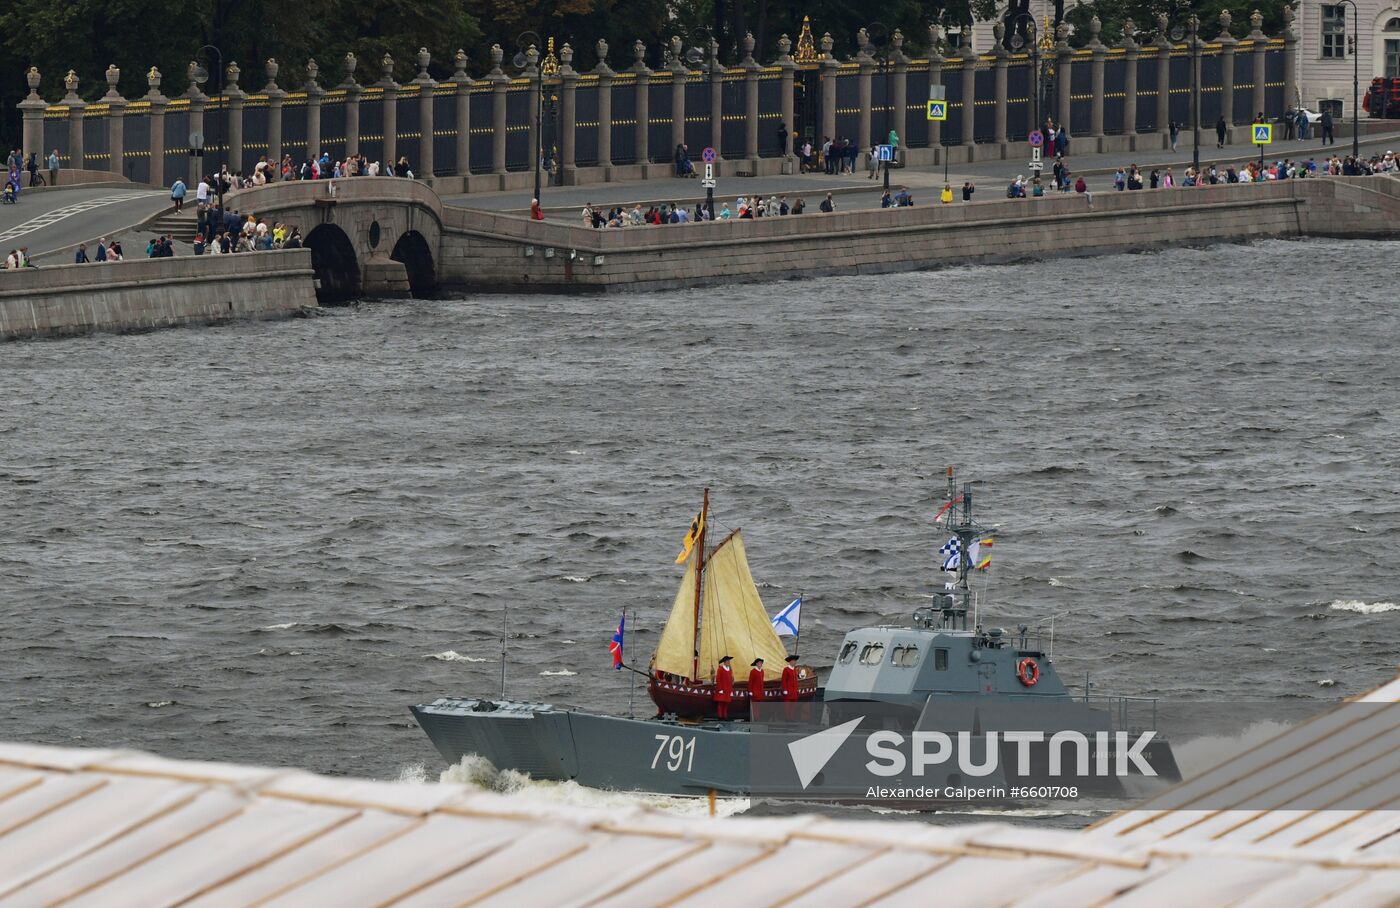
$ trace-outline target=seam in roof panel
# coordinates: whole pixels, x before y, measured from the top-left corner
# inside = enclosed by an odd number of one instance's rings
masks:
[[[1322,830],[1298,842],[1294,847],[1302,847],[1336,831],[1346,825],[1365,816],[1371,815],[1375,809],[1356,812],[1346,819]],[[1394,804],[1400,801],[1400,797],[1393,798],[1378,809],[1385,809],[1387,805]],[[1400,861],[1397,861],[1397,866],[1400,866]]]
[[[701,882],[677,894],[669,900],[657,904],[656,908],[666,908],[703,891],[728,876],[732,876],[739,872],[754,866],[770,858],[782,849],[782,845],[772,846],[755,844],[751,847],[759,848],[759,853],[749,859],[731,867],[726,871],[706,882]]]
[[[873,893],[868,899],[860,903],[856,908],[864,908],[883,901],[898,890],[923,877],[936,873],[953,863],[957,858],[953,856],[947,856],[918,877],[905,879],[892,883],[886,888]]]
[[[0,828],[0,839],[8,835],[34,821],[71,804],[85,797],[91,793],[110,784],[108,780],[98,777],[93,780],[93,784],[80,788],[68,796],[57,801],[7,827]],[[67,776],[63,778],[69,779],[76,778],[73,776]]]
[[[592,845],[585,839],[575,846],[556,855],[547,864],[532,864],[494,886],[465,901],[457,903],[460,908],[483,901],[496,895],[514,886],[530,875],[566,861],[589,849]],[[518,839],[511,840],[502,844],[501,849],[515,845],[529,838],[528,835]],[[408,895],[422,890],[425,886],[419,886],[395,899],[399,901]],[[436,883],[451,874],[440,875],[430,882]],[[451,873],[459,872],[463,867],[453,869]],[[477,861],[472,861],[462,866],[469,866]],[[394,902],[388,902],[383,905],[390,905]]]
[[[863,857],[851,863],[833,868],[828,872],[813,879],[806,885],[790,893],[781,900],[772,904],[779,905],[787,905],[824,883],[840,874],[849,872],[868,863],[877,857],[895,852],[890,846],[869,850]]]
[[[282,896],[323,876],[327,873],[382,847],[397,838],[421,827],[427,822],[427,818],[419,817],[416,821],[406,824],[403,828],[393,831],[379,839],[346,854],[340,858],[326,863],[318,870],[286,883],[251,904],[249,908],[266,904]]]
[[[647,875],[667,870],[684,861],[696,856],[713,847],[713,842],[709,840],[703,840],[696,843],[691,849],[678,853],[669,859],[645,869]],[[591,905],[595,905],[622,894],[642,878],[643,874],[639,872],[628,877],[584,903],[584,908]]]

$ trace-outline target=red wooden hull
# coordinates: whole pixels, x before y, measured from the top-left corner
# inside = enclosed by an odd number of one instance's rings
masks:
[[[649,676],[648,691],[660,714],[673,714],[681,718],[714,718],[718,715],[714,698],[714,685],[711,681],[697,682],[681,677],[653,671]],[[752,700],[745,681],[735,682],[727,718],[748,718]],[[807,666],[799,666],[798,700],[813,700],[817,694],[818,684],[815,671]],[[782,703],[781,681],[774,680],[764,683],[763,702]]]

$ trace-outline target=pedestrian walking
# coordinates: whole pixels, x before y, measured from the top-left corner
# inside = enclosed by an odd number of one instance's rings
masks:
[[[1228,129],[1227,124],[1223,116],[1219,116],[1216,124],[1217,142],[1217,148],[1224,148]]]
[[[58,151],[55,147],[48,158],[49,183],[50,187],[58,185],[59,160]]]
[[[183,202],[187,193],[187,189],[186,185],[182,179],[177,177],[171,188],[171,199],[173,203],[175,213],[182,212]]]
[[[1325,110],[1322,114],[1320,122],[1323,144],[1335,144],[1334,131],[1334,124],[1332,114],[1330,110]]]
[[[1169,121],[1169,138],[1171,151],[1175,152],[1177,150],[1180,128],[1178,123],[1173,119]]]

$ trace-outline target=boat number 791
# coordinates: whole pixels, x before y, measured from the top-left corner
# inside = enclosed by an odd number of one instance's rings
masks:
[[[675,736],[663,734],[658,734],[653,737],[659,742],[657,750],[651,764],[652,770],[656,768],[665,755],[665,768],[672,772],[678,771],[684,763],[687,772],[692,771],[695,752],[695,737],[687,739],[679,735]]]

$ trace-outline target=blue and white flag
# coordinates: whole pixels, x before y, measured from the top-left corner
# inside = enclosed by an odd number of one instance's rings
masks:
[[[799,596],[781,610],[777,615],[772,618],[772,624],[777,636],[799,636],[800,615],[802,600]]]
[[[947,572],[953,572],[958,570],[961,553],[960,539],[953,537],[939,549],[939,555],[943,557],[942,569]]]

